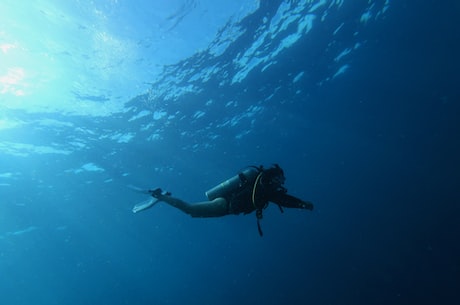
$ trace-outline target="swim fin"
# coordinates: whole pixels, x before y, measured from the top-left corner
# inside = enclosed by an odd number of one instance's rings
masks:
[[[133,213],[137,213],[141,211],[145,210],[152,207],[153,206],[157,203],[159,202],[159,200],[153,197],[149,198],[149,199],[139,203],[134,206],[132,210]]]
[[[127,187],[134,191],[139,192],[137,193],[147,194],[151,194],[151,191],[149,190],[144,189],[131,185],[127,185]]]

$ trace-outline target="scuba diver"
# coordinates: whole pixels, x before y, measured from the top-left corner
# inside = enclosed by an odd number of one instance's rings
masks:
[[[261,236],[263,235],[260,224],[262,217],[262,212],[268,205],[270,201],[277,204],[283,213],[283,207],[313,210],[313,204],[308,201],[304,201],[291,195],[287,194],[287,189],[283,186],[285,181],[284,173],[277,163],[270,168],[266,169],[261,166],[257,167],[253,166],[248,167],[235,176],[229,179],[209,190],[205,193],[209,201],[194,203],[189,203],[177,198],[171,196],[170,192],[164,192],[159,188],[142,192],[152,195],[151,200],[138,204],[133,208],[133,212],[136,213],[148,209],[158,202],[162,201],[194,217],[218,217],[233,214],[238,214],[242,213],[246,214],[256,211],[258,229]]]

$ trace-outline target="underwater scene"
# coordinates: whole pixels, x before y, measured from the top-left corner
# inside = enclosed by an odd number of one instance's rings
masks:
[[[455,1],[329,0],[91,0],[0,0],[0,305],[193,304],[313,304],[317,305],[368,304],[460,304],[460,73],[460,4]]]

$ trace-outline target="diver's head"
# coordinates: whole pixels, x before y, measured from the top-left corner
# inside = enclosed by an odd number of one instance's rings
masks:
[[[278,164],[274,164],[270,169],[264,170],[262,179],[262,183],[267,186],[269,186],[275,189],[281,188],[285,181],[284,171],[280,168]]]

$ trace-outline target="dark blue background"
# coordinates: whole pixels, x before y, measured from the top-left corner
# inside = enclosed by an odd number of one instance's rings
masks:
[[[382,20],[363,27],[358,21],[364,1],[357,1],[336,12],[328,22],[316,24],[314,30],[278,56],[276,63],[263,72],[255,68],[242,83],[217,86],[224,76],[215,76],[205,84],[197,84],[204,91],[185,95],[167,105],[169,115],[180,111],[187,119],[159,119],[161,139],[156,142],[146,141],[150,132],[142,129],[152,118],[146,117],[131,123],[129,118],[144,109],[157,110],[144,94],[130,101],[130,112],[99,119],[78,117],[77,124],[101,134],[117,129],[137,134],[132,142],[114,147],[110,139],[88,135],[92,148],[51,161],[45,156],[32,159],[0,160],[5,170],[13,166],[25,174],[25,183],[2,192],[11,198],[19,193],[28,210],[19,214],[14,211],[1,216],[21,228],[33,225],[37,228],[12,240],[2,240],[0,293],[3,304],[458,304],[460,283],[459,178],[459,76],[460,33],[457,19],[460,8],[456,1],[396,1]],[[270,206],[264,213],[262,224],[266,236],[258,237],[255,215],[231,216],[215,219],[193,219],[166,205],[160,204],[145,212],[134,215],[130,210],[135,203],[147,198],[126,188],[127,183],[145,187],[161,187],[186,200],[203,201],[205,191],[247,165],[269,165],[276,162],[285,169],[289,193],[316,203],[314,212],[287,210],[282,215],[276,206]],[[230,61],[251,44],[253,35],[262,19],[274,15],[279,3],[264,1],[259,10],[241,22],[247,31],[218,59],[202,53],[169,68],[168,76],[193,66],[203,67]],[[325,81],[340,66],[332,61],[339,51],[355,43],[356,30],[363,45],[348,59],[351,69],[336,79]],[[38,129],[18,131],[9,137],[31,136],[37,142],[71,140],[74,134],[62,130],[50,135]],[[94,178],[93,172],[71,176],[61,170],[86,162],[93,162],[105,168],[102,178]],[[264,110],[232,127],[208,128],[245,111],[251,105],[263,106]],[[214,100],[202,120],[188,120],[210,100]],[[221,105],[231,100],[239,101],[238,107],[222,109]],[[345,26],[335,37],[331,30],[343,22]],[[291,80],[303,70],[304,75],[297,83]],[[216,133],[220,136],[210,142],[209,133]],[[250,132],[241,138],[236,136],[245,130]]]

